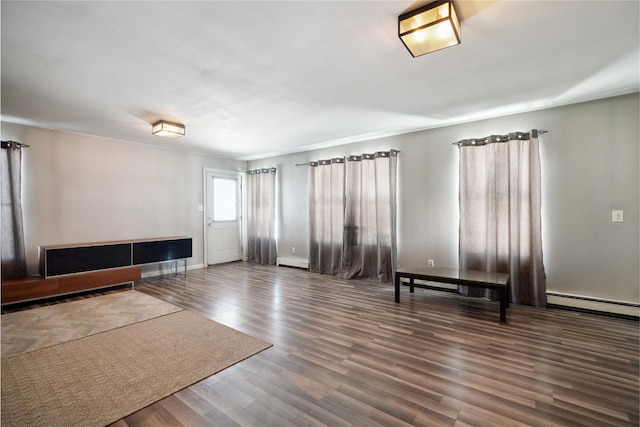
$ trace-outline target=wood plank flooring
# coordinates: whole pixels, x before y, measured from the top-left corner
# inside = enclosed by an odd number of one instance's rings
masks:
[[[204,315],[216,321],[272,343],[273,347],[115,423],[112,427],[157,426],[599,426],[639,426],[639,322],[557,309],[541,309],[510,305],[505,325],[498,322],[498,303],[420,288],[413,294],[402,288],[401,304],[395,304],[393,285],[357,280],[342,280],[291,268],[234,263],[189,272],[186,277],[169,275],[137,281],[136,290]]]

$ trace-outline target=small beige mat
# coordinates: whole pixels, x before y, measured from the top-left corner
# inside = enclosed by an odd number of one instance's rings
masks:
[[[33,309],[2,315],[0,319],[1,325],[2,357],[19,354],[43,348],[157,317],[183,310],[176,306],[140,292],[131,290]]]
[[[188,311],[182,311],[46,348],[2,359],[1,413],[3,426],[100,426],[114,422],[165,397],[271,346],[267,343]]]

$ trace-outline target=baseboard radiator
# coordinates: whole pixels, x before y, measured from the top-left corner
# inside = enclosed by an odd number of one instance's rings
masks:
[[[278,257],[276,262],[278,266],[285,266],[299,268],[307,270],[309,269],[309,263],[308,259],[292,257]]]
[[[556,292],[547,292],[547,305],[554,306],[572,308],[620,315],[640,318],[640,304],[631,302],[604,299]]]

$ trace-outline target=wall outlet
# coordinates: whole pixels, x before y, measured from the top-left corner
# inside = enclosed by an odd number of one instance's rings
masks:
[[[427,267],[434,267],[434,260],[428,260],[427,263]]]
[[[296,249],[295,247],[291,247],[291,254],[296,254]]]
[[[615,222],[620,223],[624,221],[623,214],[623,210],[613,210],[612,213],[612,222],[617,223]]]

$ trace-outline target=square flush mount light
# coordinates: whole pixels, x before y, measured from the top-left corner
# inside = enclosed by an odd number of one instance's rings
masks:
[[[161,120],[157,122],[152,125],[152,134],[165,137],[173,138],[177,138],[181,136],[185,135],[185,126],[181,124],[172,123]]]
[[[448,47],[460,44],[460,24],[452,1],[437,1],[401,15],[398,19],[399,36],[402,41],[413,57],[419,56]]]

